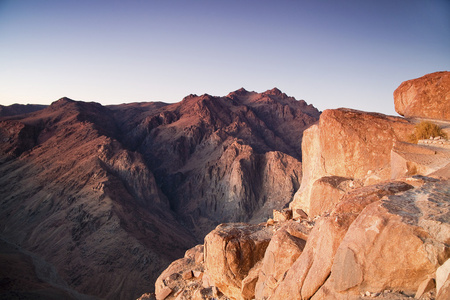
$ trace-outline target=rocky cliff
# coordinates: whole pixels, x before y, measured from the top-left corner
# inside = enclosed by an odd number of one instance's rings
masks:
[[[178,214],[182,222],[191,228],[200,241],[212,229],[218,224],[224,222],[259,222],[267,219],[273,208],[281,209],[288,203],[300,185],[301,177],[301,143],[303,131],[318,119],[319,113],[315,108],[302,101],[298,101],[274,89],[261,94],[240,89],[224,97],[202,96],[190,95],[178,103],[161,107],[150,113],[143,112],[136,118],[138,108],[129,106],[125,115],[121,107],[112,107],[116,112],[116,118],[127,133],[126,144],[141,154],[155,175],[158,185],[167,197],[172,210]]]
[[[1,198],[0,223],[2,261],[8,261],[11,246],[27,261],[22,268],[10,268],[11,273],[2,273],[0,294],[42,297],[41,286],[49,297],[58,298],[63,294],[76,298],[130,299],[153,289],[156,278],[169,263],[179,257],[219,223],[233,221],[257,222],[267,219],[274,208],[279,209],[285,207],[298,188],[301,180],[300,146],[303,130],[318,119],[320,113],[313,107],[286,95],[275,89],[262,93],[249,92],[242,89],[223,97],[190,95],[178,103],[136,103],[105,107],[97,103],[89,103],[63,98],[39,111],[0,118],[0,190]],[[29,275],[29,284],[23,285],[18,281],[29,268],[43,269],[51,271]]]
[[[156,299],[406,299],[414,297],[418,299],[447,299],[450,292],[450,150],[433,144],[416,145],[407,142],[417,120],[409,121],[405,119],[347,109],[324,110],[319,122],[305,131],[302,144],[303,158],[303,180],[288,210],[274,211],[274,217],[258,225],[243,224],[222,224],[206,236],[204,244],[195,248],[203,251],[195,260],[186,253],[186,257],[175,262],[159,276],[156,287]],[[444,85],[445,93],[450,90],[450,85]],[[149,299],[152,295],[145,295],[140,299]],[[428,114],[417,117],[428,119]],[[443,120],[444,127],[449,120]]]

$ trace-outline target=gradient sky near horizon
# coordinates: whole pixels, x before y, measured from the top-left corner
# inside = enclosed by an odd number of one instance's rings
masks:
[[[107,1],[25,0],[0,0],[0,104],[27,103],[48,104],[64,96],[77,100],[98,102],[105,104],[151,101],[177,102],[189,94],[223,96],[242,87],[250,91],[262,92],[277,87],[290,96],[304,100],[322,110],[329,108],[346,107],[395,115],[392,93],[402,81],[419,77],[432,72],[450,70],[450,0],[368,0],[324,1],[282,0],[275,1],[255,0],[154,0]]]

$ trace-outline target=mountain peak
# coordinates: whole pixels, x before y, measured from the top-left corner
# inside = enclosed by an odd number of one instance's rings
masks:
[[[76,102],[76,101],[71,99],[67,97],[63,97],[51,103],[50,107],[54,109],[56,109]]]
[[[236,97],[240,97],[249,95],[250,92],[245,89],[246,88],[241,87],[241,88],[235,91],[231,92],[227,95],[227,97],[232,98]]]
[[[241,88],[235,91],[234,93],[243,94],[249,93],[248,92],[245,88],[241,87]]]
[[[282,91],[275,87],[273,89],[269,90],[267,90],[267,91],[263,93],[267,95],[272,95],[276,96],[285,95]]]

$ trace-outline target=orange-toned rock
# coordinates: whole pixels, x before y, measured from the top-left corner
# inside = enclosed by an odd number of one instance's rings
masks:
[[[450,259],[447,259],[436,271],[436,284],[437,294],[439,294],[441,290],[445,285],[446,281],[450,281]]]
[[[284,222],[289,220],[292,219],[292,210],[285,208],[280,211],[278,210],[273,210],[273,218],[275,222]]]
[[[256,299],[264,299],[270,296],[283,277],[285,273],[292,265],[301,254],[305,246],[310,229],[299,223],[294,221],[288,221],[274,234],[266,250],[262,263],[261,269],[259,273],[258,281],[254,292]]]
[[[322,114],[318,125],[314,125],[305,131],[302,144],[303,168],[303,174],[301,186],[290,205],[294,212],[299,208],[303,209],[310,217],[315,217],[310,212],[314,184],[319,178],[327,176],[336,176],[353,179],[355,186],[363,184],[367,185],[390,179],[391,172],[390,163],[391,150],[395,140],[406,141],[409,135],[413,132],[414,126],[405,119],[376,113],[371,113],[348,109],[336,109],[332,110],[325,110]],[[316,193],[315,198],[321,197],[320,193]]]
[[[433,119],[450,120],[450,72],[436,72],[414,79],[403,82],[394,92],[395,110],[401,115],[406,117],[429,118]]]
[[[259,261],[249,272],[247,276],[242,280],[241,293],[241,297],[246,300],[250,300],[255,298],[255,287],[258,280],[262,264],[262,261]]]
[[[419,285],[428,278],[433,276],[437,268],[448,258],[448,248],[447,244],[450,237],[450,220],[448,219],[450,195],[450,181],[428,183],[417,189],[407,191],[401,194],[390,196],[367,206],[349,228],[336,253],[330,275],[322,289],[313,299],[323,299],[317,295],[339,295],[343,296],[356,295],[366,291],[375,292],[381,292],[387,289],[403,291],[408,294],[414,294],[418,289]]]
[[[160,291],[156,293],[156,300],[163,300],[167,298],[172,292],[172,291],[173,290],[168,287],[164,287],[164,288],[160,290]]]
[[[379,200],[386,195],[390,195],[413,188],[412,186],[402,182],[389,182],[382,184],[360,188],[352,191],[345,195],[330,214],[319,219],[308,237],[307,243],[302,253],[287,272],[284,278],[276,289],[273,295],[274,299],[307,299],[313,296],[324,283],[330,275],[336,252],[346,234],[349,227],[363,209],[369,204]]]
[[[227,296],[234,299],[242,299],[241,293],[242,283],[256,263],[262,259],[273,233],[271,227],[266,227],[259,225],[250,225],[242,223],[236,223],[232,224],[222,224],[218,226],[205,237],[205,265],[207,274],[215,286],[223,293]]]
[[[353,187],[354,187],[354,183],[351,179],[343,177],[335,176],[327,176],[320,178],[314,182],[311,190],[310,215],[315,216],[322,214],[326,211],[330,211],[340,200],[344,196],[346,191]]]
[[[200,281],[199,274],[203,274],[204,269],[203,262],[203,252],[204,248],[203,245],[198,245],[186,251],[184,257],[174,261],[163,271],[157,279],[155,285],[155,289],[156,295],[160,294],[160,295],[164,294],[163,290],[167,291],[167,287],[174,291],[179,291],[185,289],[189,281],[193,280],[196,281]]]
[[[448,277],[439,291],[436,296],[436,300],[446,300],[450,299],[450,277]]]

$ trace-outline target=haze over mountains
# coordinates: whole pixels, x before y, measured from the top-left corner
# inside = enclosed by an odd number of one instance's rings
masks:
[[[241,89],[222,97],[189,95],[178,103],[140,103],[106,106],[63,98],[44,108],[22,110],[3,106],[0,122],[0,172],[2,261],[7,262],[14,258],[26,257],[24,264],[11,269],[1,287],[2,291],[36,297],[60,298],[62,294],[83,299],[81,294],[110,299],[117,298],[128,299],[153,289],[153,283],[163,268],[199,241],[220,222],[260,222],[266,220],[275,209],[285,208],[299,187],[301,180],[301,143],[303,131],[319,119],[320,112],[312,106],[287,96],[276,88],[262,93],[251,92]],[[24,278],[34,267],[37,273]]]

